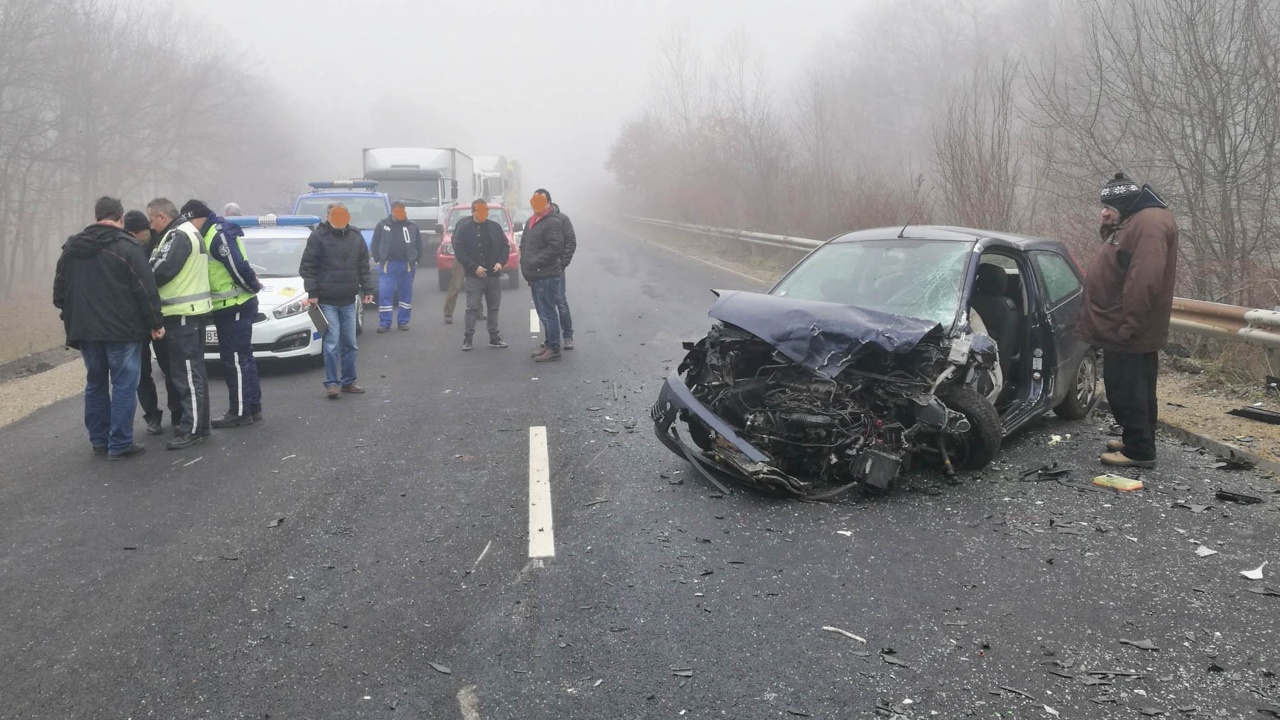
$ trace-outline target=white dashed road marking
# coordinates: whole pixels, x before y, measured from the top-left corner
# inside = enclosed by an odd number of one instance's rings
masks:
[[[549,458],[547,444],[546,428],[542,426],[530,427],[529,442],[529,544],[528,555],[532,558],[545,558],[554,557],[554,538],[551,496],[549,480]]]
[[[535,308],[530,308],[530,330],[531,334],[538,334],[541,330],[540,320],[538,316]]]

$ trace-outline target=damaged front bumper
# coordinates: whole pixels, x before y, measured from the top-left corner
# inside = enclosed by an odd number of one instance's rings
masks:
[[[692,464],[700,474],[725,493],[730,493],[725,483],[740,484],[760,491],[798,498],[827,499],[841,494],[861,483],[857,482],[835,488],[823,487],[791,476],[773,467],[771,458],[742,437],[735,429],[694,396],[677,373],[672,372],[667,379],[651,412],[655,433],[663,445]],[[866,476],[860,482],[886,488],[896,475],[901,462],[900,457],[887,453],[867,453]],[[675,424],[677,420],[700,422],[712,433],[712,448],[704,450],[685,442],[680,436]]]

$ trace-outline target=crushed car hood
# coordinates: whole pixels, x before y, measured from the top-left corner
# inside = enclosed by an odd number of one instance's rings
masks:
[[[943,327],[936,322],[840,304],[795,299],[741,291],[715,291],[719,298],[708,311],[711,317],[742,329],[766,341],[791,360],[823,376],[833,378],[866,353],[876,348],[888,354],[907,353],[929,335],[942,339]]]

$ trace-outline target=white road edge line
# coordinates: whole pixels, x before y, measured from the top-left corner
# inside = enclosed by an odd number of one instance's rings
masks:
[[[481,720],[479,709],[479,701],[475,691],[475,686],[464,686],[459,692],[457,697],[459,702],[460,710],[463,720]]]
[[[547,434],[545,426],[535,426],[530,428],[529,439],[529,539],[528,554],[530,558],[549,558],[555,556],[553,520],[549,476],[549,457],[547,445]]]
[[[539,317],[536,308],[530,308],[530,333],[535,335],[541,332],[541,326]]]

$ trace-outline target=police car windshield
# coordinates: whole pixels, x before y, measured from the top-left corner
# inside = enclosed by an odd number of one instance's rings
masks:
[[[323,218],[327,217],[327,208],[330,203],[341,202],[348,210],[351,216],[351,225],[362,230],[371,230],[382,220],[389,215],[387,203],[380,196],[362,197],[330,197],[320,196],[301,198],[295,207],[294,215],[313,215]]]
[[[247,259],[261,278],[294,277],[298,276],[300,263],[307,241],[307,237],[281,237],[248,230],[243,240]]]
[[[510,223],[504,208],[489,208],[489,219],[495,221],[502,227],[504,232],[508,231],[510,227]],[[456,209],[452,211],[449,217],[449,231],[453,232],[462,218],[471,216],[472,212],[470,208],[464,209]]]

